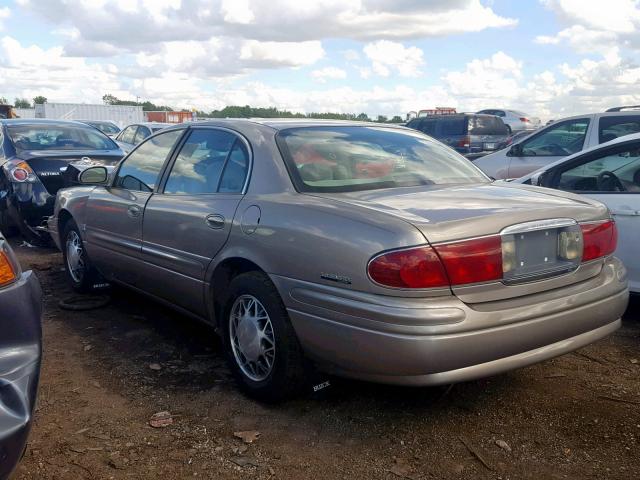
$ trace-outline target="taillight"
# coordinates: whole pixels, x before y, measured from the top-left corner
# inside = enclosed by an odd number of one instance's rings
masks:
[[[614,220],[608,220],[596,223],[580,224],[582,230],[583,238],[583,251],[582,260],[583,262],[599,258],[613,253],[616,248],[618,235],[616,226]]]
[[[368,269],[370,278],[377,283],[384,286],[396,288],[420,288],[449,287],[449,282],[443,266],[435,251],[430,246],[422,246],[413,248],[393,251],[376,256],[369,262]]]
[[[494,236],[434,246],[442,261],[452,285],[458,285],[499,280],[503,278],[502,257],[502,240],[500,236]]]
[[[8,173],[9,179],[10,181],[19,183],[30,182],[34,182],[38,179],[36,175],[27,162],[21,161],[11,161],[6,163],[4,167]]]
[[[459,140],[457,146],[462,148],[466,148],[470,146],[471,140],[469,136],[465,136]]]
[[[4,252],[0,250],[0,287],[6,286],[16,280],[17,276],[16,272],[13,266],[8,257]]]
[[[531,121],[527,118],[525,117],[521,117],[518,119],[522,122],[528,123]]]

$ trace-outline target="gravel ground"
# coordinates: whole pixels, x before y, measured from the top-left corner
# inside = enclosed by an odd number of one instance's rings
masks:
[[[219,342],[211,330],[138,295],[115,288],[109,306],[88,312],[71,312],[59,309],[58,300],[72,295],[61,270],[61,256],[53,251],[15,246],[23,266],[37,271],[45,292],[44,359],[38,406],[26,455],[16,473],[16,479],[152,479],[163,478],[352,479],[522,479],[640,479],[640,300],[634,299],[622,327],[613,337],[558,359],[493,378],[442,388],[408,389],[332,379],[328,390],[278,406],[264,406],[244,397],[237,390],[223,361]],[[160,429],[150,426],[150,417],[161,411],[170,411],[172,424]],[[242,431],[246,441],[234,435]]]

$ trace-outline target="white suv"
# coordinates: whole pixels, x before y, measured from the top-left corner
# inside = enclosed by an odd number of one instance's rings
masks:
[[[567,156],[588,148],[614,139],[621,136],[633,133],[640,132],[640,111],[622,111],[623,107],[611,109],[604,113],[587,114],[570,117],[557,121],[516,142],[509,147],[478,159],[474,163],[488,175],[496,179],[518,178]]]

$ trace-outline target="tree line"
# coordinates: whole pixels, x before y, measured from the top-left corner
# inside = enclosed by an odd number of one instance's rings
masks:
[[[227,106],[219,110],[213,110],[208,112],[199,110],[195,111],[197,118],[299,118],[328,119],[370,121],[396,123],[400,123],[404,121],[400,116],[395,116],[391,118],[381,115],[371,118],[365,113],[356,114],[348,113],[318,112],[313,112],[305,114],[286,110],[281,110],[275,107],[253,107],[246,105],[244,106]],[[142,106],[143,111],[176,111],[172,107],[164,105],[157,105],[148,101],[141,102],[126,100],[121,100],[110,94],[103,95],[103,102],[108,105],[119,105]],[[180,111],[189,111],[183,109]]]
[[[35,108],[35,104],[42,104],[47,102],[47,98],[43,96],[37,96],[33,98],[33,104],[29,99],[25,98],[15,98],[13,105],[16,108],[22,108],[26,109],[31,108]],[[10,104],[6,97],[0,96],[0,104],[5,105]]]
[[[370,117],[365,113],[312,112],[308,113],[292,112],[288,110],[281,110],[275,107],[254,107],[246,105],[244,106],[227,106],[219,110],[213,110],[208,112],[197,110],[195,115],[200,118],[302,118],[371,121],[386,123],[400,123],[404,121],[401,117],[397,115],[390,118],[381,114],[376,117]],[[144,111],[176,111],[173,107],[165,105],[158,105],[148,101],[122,100],[111,94],[105,94],[102,98],[105,105],[141,106]],[[47,98],[43,96],[35,96],[32,102],[25,98],[16,98],[14,102],[15,108],[34,108],[35,104],[47,103]],[[0,104],[9,104],[8,100],[0,95]],[[189,111],[183,109],[180,111]]]

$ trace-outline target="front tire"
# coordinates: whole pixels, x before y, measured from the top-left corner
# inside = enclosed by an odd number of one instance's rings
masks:
[[[224,340],[228,364],[236,380],[244,392],[250,396],[262,401],[272,403],[282,401],[293,397],[301,391],[304,384],[304,359],[302,350],[284,305],[275,287],[266,274],[258,272],[250,272],[239,275],[232,280],[229,286],[229,294],[222,319]]]
[[[100,275],[91,264],[87,255],[79,229],[74,220],[69,220],[66,224],[63,230],[62,243],[62,249],[65,268],[69,283],[76,292],[85,293],[92,291],[100,279]]]

